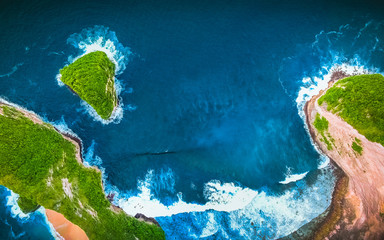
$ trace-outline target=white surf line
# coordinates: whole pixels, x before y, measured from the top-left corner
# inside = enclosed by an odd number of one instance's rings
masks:
[[[349,75],[365,74],[374,72],[369,70],[364,66],[358,63],[353,65],[348,63],[344,63],[340,65],[334,65],[330,67],[322,67],[323,71],[319,72],[319,76],[308,77],[304,77],[302,80],[303,86],[301,86],[297,96],[296,101],[299,116],[303,119],[305,128],[309,136],[309,129],[306,122],[305,117],[304,107],[307,101],[309,101],[313,96],[318,95],[321,90],[325,90],[328,86],[328,84],[334,71],[342,71]],[[327,156],[321,154],[320,150],[313,141],[310,136],[310,141],[316,150],[321,155],[320,160],[321,160],[318,165],[318,169],[323,168],[328,165],[330,160]]]
[[[304,178],[308,173],[308,171],[300,174],[292,174],[286,175],[286,176],[285,180],[278,182],[281,184],[287,184],[289,183],[298,181]]]

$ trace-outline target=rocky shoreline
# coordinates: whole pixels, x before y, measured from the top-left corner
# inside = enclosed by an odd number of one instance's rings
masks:
[[[329,112],[323,107],[317,104],[317,99],[328,90],[335,82],[349,76],[341,70],[336,70],[333,74],[326,90],[321,91],[317,96],[315,96],[305,104],[304,110],[309,133],[314,142],[323,154],[327,155],[330,159],[330,163],[335,169],[337,179],[330,206],[325,212],[298,230],[282,239],[384,239],[384,220],[382,216],[384,196],[384,172],[378,171],[384,169],[384,147],[377,143],[370,142],[349,125],[336,115]],[[315,117],[319,113],[329,121],[329,132],[335,140],[334,145],[334,149],[328,149],[326,144],[322,141],[320,136],[313,124]],[[356,137],[362,139],[364,151],[361,156],[352,151],[351,143]]]

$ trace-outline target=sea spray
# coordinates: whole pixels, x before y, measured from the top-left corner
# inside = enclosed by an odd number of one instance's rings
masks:
[[[114,31],[109,30],[109,28],[104,26],[100,26],[96,25],[96,26],[88,28],[83,29],[80,33],[75,33],[70,36],[67,40],[67,44],[69,44],[76,48],[80,50],[80,55],[72,60],[72,62],[84,55],[94,51],[101,51],[105,52],[110,59],[115,63],[116,67],[116,75],[121,74],[125,69],[129,61],[129,57],[132,53],[130,48],[123,46],[119,41]]]
[[[190,204],[185,206],[185,212],[183,213],[156,218],[166,232],[167,236],[171,237],[176,235],[184,239],[195,239],[210,236],[215,238],[246,239],[275,239],[287,235],[299,228],[322,212],[326,210],[330,203],[330,197],[334,184],[334,179],[331,168],[327,167],[319,170],[317,174],[312,173],[311,179],[315,177],[315,184],[307,184],[305,180],[300,180],[292,187],[279,194],[273,193],[267,189],[258,191],[250,190],[253,196],[250,202],[246,206],[241,206],[236,210],[226,210],[225,203],[220,205],[224,207],[219,210],[206,205],[200,205],[203,211],[199,211]]]

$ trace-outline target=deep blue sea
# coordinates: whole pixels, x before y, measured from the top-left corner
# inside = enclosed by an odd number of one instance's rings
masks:
[[[0,97],[35,112],[62,130],[74,132],[83,141],[85,161],[102,169],[106,193],[115,193],[114,203],[130,214],[142,213],[157,220],[164,230],[168,239],[275,239],[291,233],[324,211],[329,205],[335,179],[325,157],[319,154],[311,142],[302,117],[303,102],[327,83],[332,67],[338,66],[347,71],[361,71],[382,72],[384,68],[384,5],[377,1],[279,1],[273,0],[255,1],[145,1],[38,1],[0,0]],[[101,122],[83,101],[60,84],[58,73],[60,69],[81,55],[94,50],[103,50],[118,65],[116,85],[119,90],[120,108],[112,122]],[[44,216],[44,209],[28,215],[21,214],[16,203],[17,195],[4,187],[0,187],[0,239],[53,239],[52,231]]]

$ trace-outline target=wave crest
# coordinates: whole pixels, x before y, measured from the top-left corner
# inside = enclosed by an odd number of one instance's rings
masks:
[[[129,57],[132,53],[130,48],[123,46],[119,41],[114,31],[109,30],[109,28],[104,26],[100,26],[96,25],[96,26],[88,28],[83,29],[80,33],[74,33],[67,39],[67,43],[73,46],[81,51],[81,55],[71,60],[70,63],[81,57],[91,52],[98,51],[102,51],[106,53],[109,59],[115,63],[116,67],[115,71],[117,75],[121,74],[125,69],[129,61]]]

